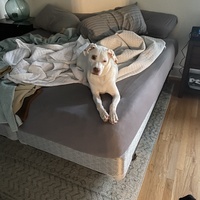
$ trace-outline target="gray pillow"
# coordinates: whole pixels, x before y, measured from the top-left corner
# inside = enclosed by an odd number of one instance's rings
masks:
[[[59,8],[49,4],[45,6],[39,14],[35,17],[33,25],[34,25],[34,28],[41,28],[47,31],[49,31],[53,33],[56,33],[61,31],[65,28],[76,28],[78,25],[80,21],[78,17],[69,11],[63,10]]]
[[[79,30],[82,36],[89,39],[93,42],[95,42],[102,39],[115,33],[119,30],[128,30],[133,31],[138,34],[145,34],[147,29],[144,19],[139,8],[136,4],[132,4],[115,10],[106,11],[99,14],[85,19],[81,22],[79,26]]]

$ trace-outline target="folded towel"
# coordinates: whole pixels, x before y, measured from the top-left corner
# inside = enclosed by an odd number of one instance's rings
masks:
[[[34,94],[34,93],[41,87],[30,84],[18,84],[20,85],[16,86],[13,102],[13,113],[17,113],[22,106],[25,98],[26,98]]]

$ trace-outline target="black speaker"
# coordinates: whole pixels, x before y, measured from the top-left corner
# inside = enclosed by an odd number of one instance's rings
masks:
[[[199,27],[193,26],[195,27],[192,27],[191,35],[191,39],[198,40],[200,40],[200,27]]]

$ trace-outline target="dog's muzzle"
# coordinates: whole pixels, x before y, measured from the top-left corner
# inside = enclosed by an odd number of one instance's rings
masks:
[[[92,73],[95,75],[99,75],[100,71],[100,69],[96,67],[94,67]]]

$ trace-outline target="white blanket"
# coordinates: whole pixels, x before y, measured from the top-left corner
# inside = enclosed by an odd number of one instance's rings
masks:
[[[18,48],[5,54],[3,59],[14,69],[7,76],[8,79],[16,83],[29,83],[41,86],[51,86],[68,84],[73,83],[81,83],[83,75],[82,71],[76,66],[76,61],[79,54],[89,45],[89,41],[80,36],[78,40],[74,42],[67,43],[63,45],[52,44],[46,45],[41,45],[27,44],[18,39],[16,41],[18,45]],[[139,36],[133,32],[129,31],[121,31],[98,42],[101,45],[105,46],[114,50],[117,56],[119,63],[119,70],[118,81],[133,75],[139,73],[151,65],[163,50],[165,46],[165,42],[161,39],[157,39],[145,36]]]
[[[114,50],[116,55],[117,55],[119,68],[119,72],[117,81],[121,80],[130,76],[140,73],[151,65],[161,53],[165,47],[165,43],[162,39],[158,39],[146,36],[139,36],[133,32],[129,31],[120,31],[115,34],[100,41],[99,44],[105,46]]]

